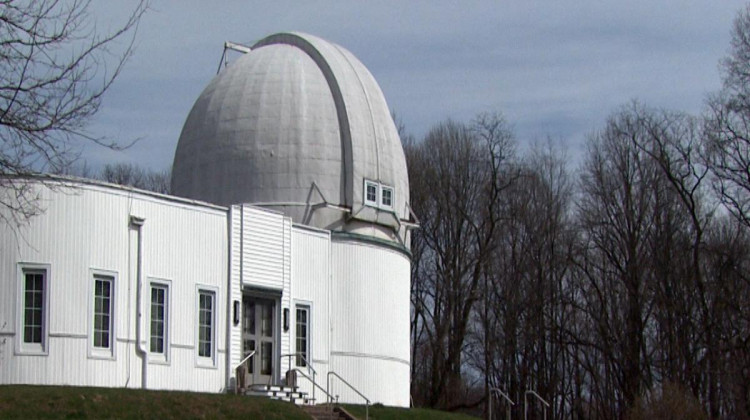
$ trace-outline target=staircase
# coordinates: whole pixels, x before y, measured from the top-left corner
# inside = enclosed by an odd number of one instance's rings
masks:
[[[313,398],[309,398],[307,393],[298,390],[298,387],[290,387],[275,385],[265,385],[255,384],[244,390],[243,394],[250,396],[263,397],[290,402],[299,406],[315,420],[358,420],[342,408],[326,404],[314,405],[315,401]]]
[[[357,419],[340,407],[336,407],[326,404],[321,405],[314,405],[302,406],[302,409],[314,419],[317,420],[355,420]]]
[[[290,387],[275,385],[262,385],[256,384],[251,386],[244,391],[244,394],[250,396],[267,397],[272,399],[285,401],[300,405],[308,405],[316,403],[313,398],[309,398],[307,393],[305,392],[298,391],[298,387]]]

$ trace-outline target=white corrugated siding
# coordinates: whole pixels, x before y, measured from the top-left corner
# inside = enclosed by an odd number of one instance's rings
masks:
[[[246,205],[242,205],[232,210],[241,210],[240,232],[241,256],[240,276],[243,290],[259,289],[276,291],[281,294],[280,305],[277,315],[276,331],[280,331],[276,351],[276,361],[282,363],[277,370],[277,380],[282,378],[283,374],[289,368],[286,358],[280,361],[279,356],[283,354],[288,354],[290,349],[289,332],[283,330],[282,326],[284,309],[290,309],[291,283],[291,271],[292,223],[290,218],[278,213]]]
[[[291,307],[292,283],[292,223],[291,218],[283,217],[283,265],[284,269],[283,274],[283,288],[281,300],[281,309],[279,313],[279,321],[281,334],[280,341],[280,350],[279,354],[289,354],[292,352],[290,340],[291,324],[291,318],[290,321],[290,327],[288,331],[283,331],[283,316],[284,310],[289,310],[290,314],[290,318],[293,311]],[[289,368],[289,358],[284,358],[284,360],[278,360],[281,364],[279,372],[282,376]]]
[[[410,262],[407,256],[384,246],[350,240],[340,240],[334,238],[332,244],[331,329],[331,348],[330,369],[339,374],[358,389],[372,401],[395,406],[409,406],[409,375],[410,369],[409,316]],[[362,399],[337,381],[332,379],[333,389],[343,402],[362,403]]]
[[[141,387],[141,359],[135,351],[136,294],[135,261],[137,233],[129,228],[129,216],[134,215],[146,219],[142,228],[144,284],[151,277],[171,280],[169,321],[170,365],[149,364],[148,388],[159,388],[217,392],[225,388],[225,373],[226,317],[224,307],[227,278],[227,241],[226,212],[221,209],[172,201],[122,189],[92,185],[81,185],[74,189],[38,189],[46,210],[21,230],[22,240],[2,224],[0,272],[0,383],[70,384],[75,385]],[[16,286],[18,275],[18,262],[49,263],[49,347],[47,356],[14,355],[14,333],[17,328],[15,305],[21,302]],[[114,330],[117,338],[114,361],[88,358],[91,268],[115,272]],[[216,368],[196,368],[196,283],[216,288]]]
[[[292,280],[293,284],[290,326],[291,353],[296,351],[295,345],[296,333],[296,317],[295,304],[309,305],[311,312],[310,332],[311,338],[311,363],[317,374],[316,381],[324,387],[329,363],[329,311],[330,275],[330,233],[326,231],[313,230],[295,225],[293,229],[292,240],[293,244],[292,255]],[[304,391],[312,395],[312,385],[307,379],[299,378],[298,383]],[[323,402],[325,397],[316,389],[316,396],[319,402]]]
[[[248,206],[243,204],[242,209],[242,285],[282,291],[283,290],[287,267],[284,255],[288,250],[286,237],[286,227],[283,215]]]
[[[242,211],[241,206],[231,206],[229,213],[230,239],[229,252],[230,250],[230,258],[228,296],[229,294],[227,315],[229,319],[228,325],[229,336],[228,347],[228,381],[230,386],[236,386],[236,373],[233,368],[241,361],[242,355],[241,322],[235,326],[233,320],[234,301],[239,302],[241,312],[242,298],[241,273],[241,267],[242,255],[241,251],[242,233]]]

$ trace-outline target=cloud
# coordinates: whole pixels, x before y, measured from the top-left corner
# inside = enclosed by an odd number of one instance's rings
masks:
[[[502,111],[514,125],[522,143],[548,136],[565,139],[575,155],[588,132],[603,124],[607,115],[635,97],[648,105],[700,113],[706,93],[720,88],[718,61],[728,49],[732,19],[744,3],[739,1],[705,2],[660,1],[608,2],[584,0],[573,2],[478,2],[421,1],[409,2],[221,2],[157,2],[139,27],[137,52],[110,93],[92,127],[103,134],[145,138],[140,145],[124,153],[124,158],[159,169],[169,166],[182,125],[193,102],[215,74],[225,39],[248,44],[277,31],[297,30],[317,35],[348,48],[369,68],[382,87],[390,107],[397,112],[410,132],[421,137],[432,125],[446,118],[469,120],[480,111]],[[128,11],[128,3],[107,4],[96,9],[107,23]]]

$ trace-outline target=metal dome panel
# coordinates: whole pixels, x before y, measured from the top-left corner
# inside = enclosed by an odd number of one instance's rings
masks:
[[[292,217],[295,222],[336,230],[346,230],[379,236],[385,231],[390,238],[399,228],[399,220],[408,217],[408,181],[405,160],[399,137],[381,90],[365,66],[344,48],[310,35],[295,33],[282,33],[267,37],[255,44],[251,50],[214,78],[195,103],[182,130],[174,160],[172,186],[174,194],[223,205],[249,203],[277,209]],[[364,205],[364,180],[368,180],[395,188],[392,210]]]

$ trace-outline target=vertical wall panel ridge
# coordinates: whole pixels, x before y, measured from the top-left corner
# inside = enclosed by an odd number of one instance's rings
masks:
[[[170,280],[168,323],[169,358],[167,365],[149,364],[148,388],[217,392],[225,388],[225,362],[218,353],[215,369],[195,369],[195,339],[196,283],[216,289],[216,350],[222,351],[226,345],[226,314],[220,309],[226,300],[228,231],[226,212],[219,208],[188,204],[109,186],[76,184],[75,188],[63,187],[52,189],[36,185],[44,211],[23,228],[23,238],[16,237],[5,225],[0,227],[0,247],[15,252],[3,252],[0,261],[0,328],[15,335],[19,324],[15,311],[19,262],[49,264],[49,315],[47,356],[30,356],[13,352],[16,335],[8,336],[0,350],[0,383],[64,384],[113,387],[140,387],[140,355],[135,352],[136,298],[136,279],[134,267],[137,234],[129,226],[129,217],[133,215],[146,219],[142,228],[144,300],[150,298],[149,279]],[[91,334],[92,270],[102,270],[114,276],[113,301],[113,358],[99,359],[89,356]],[[144,336],[148,337],[148,323],[144,322]]]

